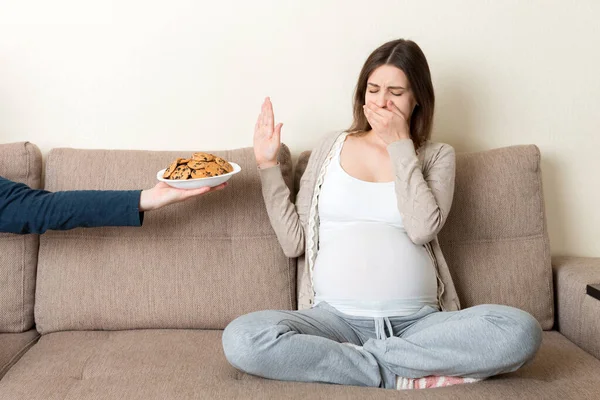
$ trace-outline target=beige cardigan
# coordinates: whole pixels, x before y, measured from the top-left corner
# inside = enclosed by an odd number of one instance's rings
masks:
[[[414,243],[424,245],[435,263],[438,280],[438,298],[442,311],[453,311],[461,308],[452,279],[436,236],[443,226],[451,206],[454,191],[455,169],[455,153],[453,148],[446,144],[427,142],[416,153],[411,139],[405,139],[390,144],[387,149],[395,168],[395,187],[398,205],[407,234]],[[302,176],[295,208],[290,199],[290,192],[283,179],[279,166],[259,170],[263,195],[271,223],[286,256],[291,258],[300,257],[298,267],[298,309],[311,308],[314,302],[314,292],[312,279],[314,263],[318,249],[318,199],[325,174],[330,161],[338,146],[342,146],[348,133],[344,132],[327,136],[317,148],[311,153],[306,170]]]

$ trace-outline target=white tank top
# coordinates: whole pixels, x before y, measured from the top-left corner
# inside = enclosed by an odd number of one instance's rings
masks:
[[[372,317],[385,317],[410,315],[426,305],[438,308],[437,295],[437,281],[435,267],[425,247],[412,242],[405,231],[397,205],[394,182],[376,183],[359,180],[351,176],[340,166],[341,143],[329,165],[321,189],[318,206],[320,222],[319,229],[319,246],[314,268],[315,305],[323,300],[342,312],[350,315]]]

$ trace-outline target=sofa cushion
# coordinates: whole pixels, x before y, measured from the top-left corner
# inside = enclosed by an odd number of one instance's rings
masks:
[[[553,294],[549,242],[546,227],[540,165],[540,154],[538,148],[532,145],[510,147],[466,154],[457,154],[455,194],[453,204],[446,223],[439,236],[440,243],[454,281],[463,308],[481,304],[503,304],[513,306],[529,312],[536,317],[544,329],[551,329],[553,325]],[[310,152],[303,152],[298,161],[294,181],[298,182],[306,167]]]
[[[35,343],[39,336],[38,332],[34,329],[20,333],[0,333],[0,380],[9,369],[10,369],[13,364],[17,362],[28,349]]]
[[[536,146],[527,145],[496,149],[482,152],[458,155],[456,169],[456,187],[454,203],[445,226],[439,236],[441,246],[451,270],[463,308],[485,303],[494,303],[510,305],[527,311],[537,318],[544,330],[552,329],[554,309],[552,275],[548,234],[546,224],[540,164],[540,152]]]
[[[73,330],[157,328],[191,328],[222,329],[238,315],[265,308],[290,309],[295,308],[295,261],[285,257],[270,224],[262,197],[260,182],[252,149],[213,152],[241,165],[242,171],[230,179],[230,185],[224,190],[146,214],[143,227],[78,229],[64,232],[48,232],[41,238],[36,299],[36,322],[38,330],[43,333],[62,330]],[[54,149],[47,158],[46,186],[49,190],[86,189],[137,189],[150,188],[156,184],[156,172],[178,156],[189,155],[192,151],[167,152]],[[284,148],[280,161],[285,177],[292,186],[291,159],[288,148]]]
[[[35,276],[36,272],[39,239],[38,235],[17,235],[5,233],[0,233],[0,332],[25,332],[33,327],[34,318],[33,314],[34,308]],[[33,144],[26,142],[5,144],[0,145],[0,177],[26,184],[31,187],[36,189],[41,187],[42,158],[39,149]]]
[[[467,399],[523,399],[546,398],[576,399],[591,398],[600,391],[600,361],[581,350],[557,332],[545,332],[541,348],[535,360],[516,372],[496,377],[480,383],[432,390],[399,392],[392,390],[346,386],[284,382],[263,379],[245,374],[230,366],[222,354],[221,331],[177,330],[142,330],[111,332],[59,332],[46,335],[12,368],[0,383],[0,399],[24,399],[146,399],[189,398],[218,399],[222,398],[293,399],[319,398],[344,399],[350,398],[379,399],[419,398],[438,399],[456,398]]]

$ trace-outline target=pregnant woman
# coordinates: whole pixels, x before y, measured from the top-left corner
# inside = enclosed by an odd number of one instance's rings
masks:
[[[260,311],[239,317],[226,328],[223,337],[224,354],[232,365],[248,373],[272,379],[405,389],[444,386],[477,381],[493,375],[515,371],[534,356],[541,342],[541,327],[531,315],[519,309],[500,305],[480,305],[461,310],[450,272],[442,254],[437,237],[449,213],[454,192],[455,152],[451,146],[430,141],[435,99],[428,64],[422,51],[414,42],[400,39],[383,44],[369,56],[360,72],[354,99],[354,122],[349,130],[326,137],[312,153],[301,182],[296,204],[290,203],[290,194],[277,163],[282,123],[275,125],[272,104],[266,98],[255,127],[254,148],[268,214],[283,250],[288,257],[305,257],[299,278],[299,311]]]

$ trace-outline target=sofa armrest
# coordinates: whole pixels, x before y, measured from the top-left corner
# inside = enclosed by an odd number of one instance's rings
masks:
[[[29,348],[35,344],[39,337],[39,333],[34,329],[21,333],[0,333],[0,380],[4,375],[22,356]]]
[[[600,258],[560,257],[552,257],[552,263],[556,294],[556,303],[557,329],[566,337],[574,343],[600,360],[600,300],[586,294],[587,285],[600,283]]]

